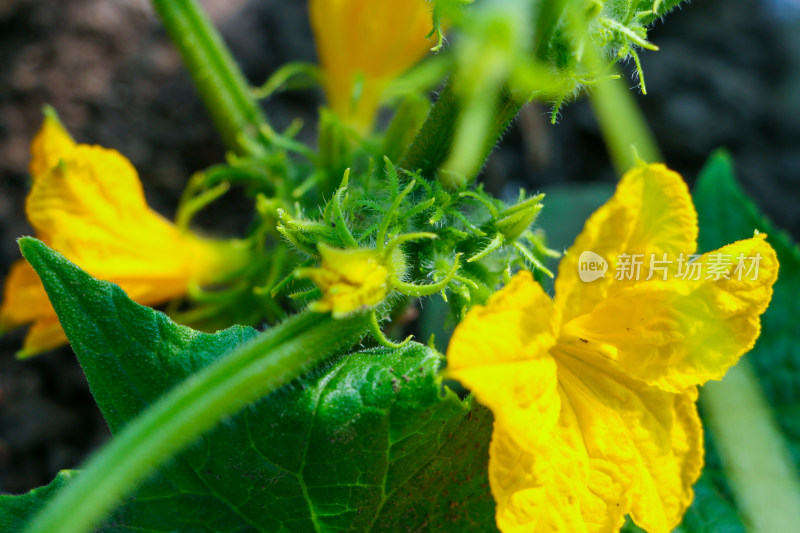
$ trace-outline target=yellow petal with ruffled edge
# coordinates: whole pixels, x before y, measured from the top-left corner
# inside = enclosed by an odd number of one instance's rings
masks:
[[[26,210],[30,221],[40,234],[47,236],[46,243],[95,277],[117,283],[135,300],[144,304],[162,302],[185,294],[190,283],[207,283],[216,276],[240,265],[244,257],[233,249],[220,243],[203,240],[188,232],[181,231],[147,206],[137,173],[127,159],[116,151],[93,146],[79,145],[68,158],[62,160],[50,171],[37,179],[27,199]]]
[[[582,232],[560,262],[555,286],[557,307],[561,310],[565,322],[589,312],[618,285],[614,280],[618,255],[623,254],[643,254],[648,259],[652,253],[660,260],[665,252],[670,258],[677,258],[680,253],[691,254],[695,251],[698,231],[696,213],[688,190],[681,177],[660,163],[636,167],[624,175],[611,199],[594,213],[587,221]],[[588,283],[581,281],[578,275],[580,254],[585,251],[595,252],[608,262],[608,269],[604,278]]]
[[[497,524],[504,533],[533,531],[542,532],[583,531],[593,533],[617,532],[630,512],[639,525],[654,533],[667,533],[678,524],[693,496],[692,487],[702,468],[702,431],[695,407],[696,389],[677,395],[635,381],[620,373],[600,368],[602,361],[585,362],[556,348],[553,352],[558,362],[559,402],[561,407],[557,426],[542,435],[539,446],[533,447],[520,443],[518,436],[524,428],[496,422],[490,452],[489,477],[497,508]]]
[[[664,389],[678,392],[712,379],[719,380],[732,365],[752,347],[760,331],[760,316],[768,306],[778,271],[778,261],[773,249],[761,234],[753,238],[737,242],[702,256],[697,262],[702,279],[708,276],[709,262],[718,255],[731,261],[720,274],[720,279],[685,280],[681,278],[628,284],[597,305],[591,313],[580,317],[565,326],[562,335],[564,342],[582,342],[586,348],[594,349],[631,376]],[[742,259],[743,269],[736,272],[738,256]]]
[[[432,28],[431,8],[425,0],[401,0],[374,2],[366,0],[311,0],[309,7],[310,17],[319,58],[324,74],[323,82],[330,107],[339,118],[364,133],[370,129],[384,89],[394,79],[422,58],[436,41],[427,37]]]
[[[29,165],[30,174],[34,180],[56,166],[60,160],[71,153],[77,145],[58,119],[51,114],[47,112],[42,126],[32,142],[31,147],[32,158]]]
[[[533,447],[554,424],[558,413],[558,399],[556,389],[556,365],[548,351],[555,343],[554,329],[558,321],[552,301],[534,280],[529,272],[521,272],[514,277],[506,287],[491,297],[486,306],[475,306],[467,315],[454,333],[448,347],[448,376],[458,380],[470,389],[478,400],[492,410],[498,423],[516,429],[518,439]]]
[[[492,493],[496,503],[496,524],[503,533],[558,532],[567,532],[583,533],[587,532],[581,511],[581,496],[589,474],[587,457],[571,452],[580,446],[579,442],[564,441],[563,437],[574,438],[574,434],[552,430],[548,432],[542,446],[535,448],[520,445],[516,438],[516,428],[507,428],[495,421],[489,453],[489,477]]]
[[[620,518],[629,513],[650,532],[668,532],[677,526],[693,497],[692,486],[699,476],[703,462],[702,430],[694,404],[697,396],[696,389],[692,388],[681,394],[667,392],[638,381],[611,367],[601,357],[579,352],[580,347],[564,347],[560,345],[553,350],[559,366],[559,381],[562,392],[562,418],[572,416],[577,423],[558,425],[581,437],[584,450],[588,457],[590,470],[583,514],[590,531],[617,531],[621,525]]]
[[[475,391],[477,399],[491,408],[496,418],[490,455],[490,482],[497,505],[497,524],[503,532],[617,532],[627,513],[648,532],[667,533],[678,524],[693,497],[692,488],[703,466],[702,428],[696,410],[697,384],[721,376],[753,343],[759,333],[760,317],[768,305],[778,268],[777,258],[762,234],[702,256],[698,263],[705,276],[716,262],[716,279],[675,279],[677,265],[670,266],[668,280],[614,281],[615,258],[621,254],[667,254],[669,260],[693,253],[696,247],[696,215],[683,180],[661,165],[647,165],[626,174],[613,198],[594,214],[560,266],[554,305],[538,290],[519,284],[502,289],[485,308],[475,307],[455,330],[447,361],[469,361],[469,374],[450,373]],[[583,250],[598,253],[610,262],[611,276],[585,284],[578,276],[578,257]],[[556,363],[558,394],[553,396],[549,367],[537,377],[517,369],[549,359]],[[741,274],[737,260],[726,264],[719,256],[759,258],[759,272]],[[549,353],[527,349],[553,334],[557,343],[540,342]],[[552,425],[546,415],[557,411],[557,423]],[[532,398],[537,400],[536,409],[526,409]],[[532,390],[520,385],[519,381],[530,381]]]

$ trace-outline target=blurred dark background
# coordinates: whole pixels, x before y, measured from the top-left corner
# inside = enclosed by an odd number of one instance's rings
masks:
[[[169,218],[190,173],[222,160],[224,151],[179,60],[145,0],[0,0],[0,276],[5,276],[11,263],[20,256],[14,239],[31,232],[24,215],[30,140],[40,125],[42,105],[51,103],[77,141],[117,148],[130,159],[141,174],[149,204]],[[734,157],[742,185],[777,224],[800,238],[800,13],[800,0],[697,0],[656,23],[649,36],[662,50],[641,53],[649,95],[636,96],[669,163],[692,183],[708,154],[718,147],[727,147]],[[23,362],[13,359],[25,332],[16,330],[0,338],[0,492],[18,493],[49,482],[60,468],[74,468],[108,435],[73,353],[67,347]],[[499,193],[523,186],[532,191],[574,182],[612,182],[616,179],[588,103],[583,100],[563,108],[559,124],[550,126],[547,106],[530,104],[490,160],[483,175],[489,189]],[[252,83],[259,84],[280,65],[293,60],[315,61],[315,54],[303,0],[205,0],[205,4]],[[304,138],[313,142],[316,108],[323,102],[318,90],[282,94],[266,103],[267,114],[278,129],[298,115],[305,120]],[[219,233],[234,235],[247,224],[235,196],[205,215]]]

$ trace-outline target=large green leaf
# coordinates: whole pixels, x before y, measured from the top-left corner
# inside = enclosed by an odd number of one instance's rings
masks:
[[[441,354],[414,342],[400,350],[377,349],[344,355],[244,409],[193,444],[160,469],[100,527],[100,531],[358,531],[427,530],[429,524],[438,523],[459,531],[491,531],[494,527],[494,507],[486,477],[491,415],[443,387],[439,375]],[[66,261],[56,261],[41,275],[45,285],[61,298],[62,321],[100,407],[114,434],[167,391],[256,334],[253,329],[236,327],[211,335],[174,324],[165,315],[132,302],[117,286],[93,279]],[[0,496],[0,529],[16,532],[67,479],[64,473],[50,485],[21,496]]]

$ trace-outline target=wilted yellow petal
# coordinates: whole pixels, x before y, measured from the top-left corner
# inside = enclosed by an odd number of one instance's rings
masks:
[[[598,304],[591,313],[578,318],[564,327],[563,338],[582,342],[616,364],[631,376],[662,388],[677,392],[713,379],[721,379],[729,367],[751,348],[760,331],[760,316],[767,307],[778,272],[778,262],[774,251],[762,234],[750,239],[739,241],[699,258],[703,280],[674,279],[628,284]],[[730,261],[721,275],[731,279],[706,279],[709,260],[719,254]],[[758,270],[746,272],[757,256]],[[743,260],[743,270],[734,272],[738,265],[737,256]]]
[[[354,312],[367,309],[381,303],[386,297],[389,291],[389,280],[390,272],[380,252],[372,249],[338,249],[319,243],[318,248],[322,259],[320,267],[302,269],[297,273],[298,277],[310,278],[322,292],[322,298],[312,304],[311,309],[321,312],[331,312],[336,317],[342,317]]]
[[[186,294],[190,286],[214,282],[242,266],[247,257],[247,251],[233,243],[224,243],[202,239],[189,232],[182,231],[147,206],[137,173],[128,160],[116,151],[94,146],[76,145],[55,119],[48,117],[32,144],[34,181],[26,205],[26,213],[39,238],[95,277],[118,284],[133,300],[146,305],[155,305]],[[6,329],[34,321],[23,348],[23,355],[31,355],[60,344],[66,340],[58,325],[55,313],[37,276],[28,263],[18,262],[13,266],[6,284],[0,315],[0,327]]]
[[[79,145],[72,154],[36,180],[27,199],[26,210],[30,222],[52,247],[96,277],[117,283],[135,300],[144,304],[159,303],[185,294],[190,283],[207,283],[220,273],[236,268],[243,258],[232,249],[223,249],[221,244],[203,240],[190,233],[182,231],[147,206],[137,173],[129,161],[116,151],[94,146]]]
[[[435,42],[427,37],[432,28],[431,9],[425,0],[370,1],[366,0],[311,0],[309,7],[311,22],[320,61],[324,75],[324,84],[330,108],[344,121],[364,131],[369,130],[386,85],[423,57]]]
[[[76,144],[57,118],[50,114],[46,114],[42,127],[34,138],[31,145],[31,152],[32,158],[29,165],[30,174],[34,180],[57,165],[59,161],[72,152]]]
[[[576,317],[589,312],[614,289],[617,258],[620,254],[644,254],[647,258],[652,252],[661,259],[663,252],[676,259],[680,253],[691,254],[696,250],[697,228],[697,216],[687,188],[681,177],[661,164],[652,164],[635,168],[624,175],[613,197],[588,219],[581,233],[560,262],[555,286],[557,307],[562,311],[565,323]],[[605,278],[586,283],[579,279],[579,257],[583,251],[595,252],[609,263]]]

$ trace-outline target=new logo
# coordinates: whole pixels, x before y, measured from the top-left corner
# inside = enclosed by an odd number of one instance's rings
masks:
[[[578,260],[579,278],[584,282],[591,282],[604,277],[608,269],[608,263],[602,256],[590,251],[583,251],[580,255]]]

